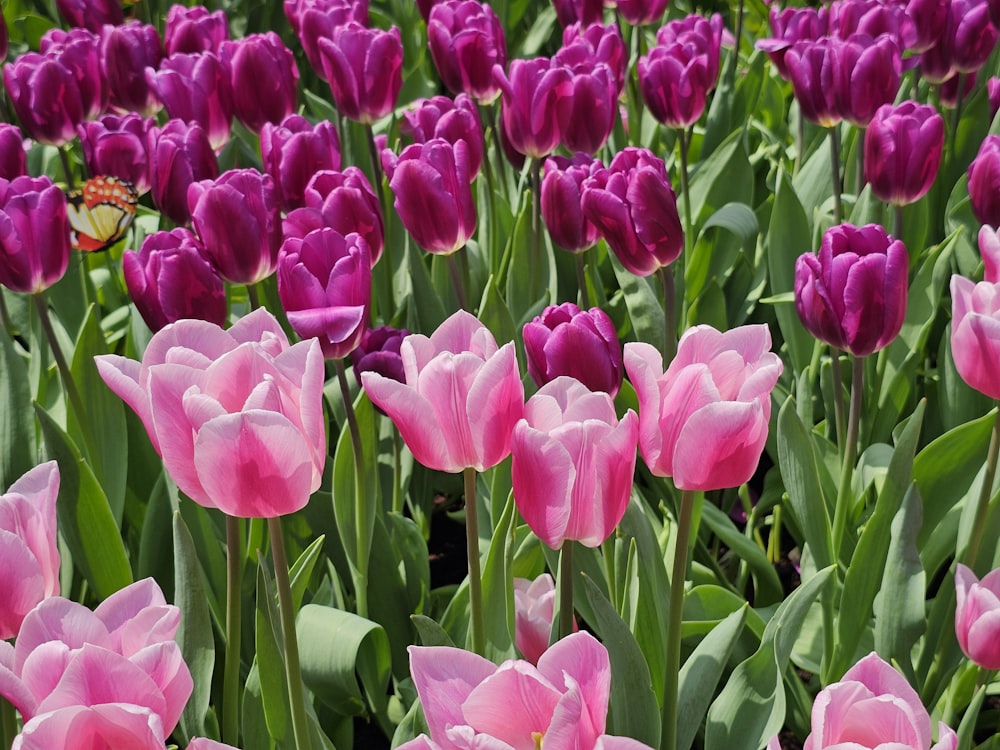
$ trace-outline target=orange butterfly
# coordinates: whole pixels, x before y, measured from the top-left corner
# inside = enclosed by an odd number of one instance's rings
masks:
[[[130,181],[111,176],[97,176],[88,180],[81,189],[67,193],[67,212],[71,229],[71,243],[74,248],[86,252],[101,251],[113,245],[122,238],[133,221],[138,203],[138,194]]]

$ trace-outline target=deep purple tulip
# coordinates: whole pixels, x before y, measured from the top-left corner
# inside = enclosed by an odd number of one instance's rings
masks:
[[[830,228],[824,234],[818,254],[807,252],[796,260],[794,289],[796,309],[805,328],[821,341],[861,358],[888,345],[899,333],[905,316],[908,286],[908,253],[902,242],[894,239],[879,225],[872,224],[860,227],[845,223]]]
[[[963,100],[975,89],[978,77],[978,72],[964,74],[956,73],[946,80],[940,83],[938,87],[938,94],[939,104],[946,109],[956,109],[960,95]]]
[[[597,61],[593,55],[589,44],[573,44],[560,49],[553,58],[553,64],[565,66],[570,72],[572,105],[571,114],[563,131],[561,142],[568,150],[594,154],[604,146],[614,126],[618,111],[618,89],[615,74],[607,64]]]
[[[817,40],[797,42],[785,51],[784,61],[794,93],[803,117],[814,123],[824,127],[831,127],[839,123],[842,118],[836,99],[836,88],[834,78],[840,40],[830,37],[824,37]]]
[[[405,375],[400,351],[403,339],[411,333],[405,329],[398,329],[388,326],[383,326],[366,331],[357,347],[352,351],[350,356],[357,383],[361,385],[361,372],[373,372],[405,384]]]
[[[280,212],[276,187],[271,177],[252,169],[237,169],[225,172],[216,179],[192,183],[188,190],[188,203],[194,229],[205,248],[206,254],[222,278],[232,283],[253,284],[271,275],[277,266],[277,257],[282,241]]]
[[[214,179],[219,173],[218,162],[204,129],[195,123],[190,125],[180,120],[171,120],[162,128],[152,128],[149,135],[149,161],[151,192],[155,206],[173,222],[179,225],[187,225],[191,219],[187,198],[188,187],[194,182]]]
[[[920,63],[922,76],[934,83],[942,83],[957,73],[971,73],[979,70],[990,56],[1000,33],[989,20],[989,11],[985,0],[951,0],[947,19],[937,43],[922,55]]]
[[[371,261],[367,245],[359,234],[344,236],[332,229],[324,228],[312,232],[302,239],[290,237],[282,244],[278,264],[278,290],[290,324],[302,339],[317,337],[327,359],[342,359],[354,350],[367,330],[371,297]]]
[[[685,128],[696,122],[705,110],[708,94],[716,81],[710,77],[710,58],[695,44],[689,42],[653,46],[648,54],[638,59],[637,68],[642,96],[654,117],[662,124],[675,128]]]
[[[684,237],[676,203],[676,196],[668,179],[664,162],[647,149],[627,147],[615,155],[610,165],[585,181],[582,198],[583,214],[595,225],[625,268],[638,276],[648,276],[675,261],[683,251]]]
[[[155,27],[135,21],[131,21],[121,26],[103,28],[101,35],[101,51],[102,67],[109,86],[111,107],[122,112],[136,112],[145,116],[150,116],[160,109],[160,103],[155,91],[147,81],[146,68],[158,69],[163,56],[161,39]]]
[[[16,125],[5,123],[0,123],[0,179],[12,180],[18,177],[27,175],[26,154],[23,135]]]
[[[784,60],[785,54],[792,45],[800,41],[811,41],[827,35],[829,29],[828,12],[825,7],[818,9],[810,7],[777,9],[773,4],[769,10],[769,17],[772,37],[758,40],[755,46],[765,52],[783,79],[790,80],[790,74]]]
[[[1000,78],[993,76],[987,82],[987,90],[990,109],[990,116],[992,120],[996,115],[997,111],[1000,111]]]
[[[668,4],[668,0],[618,0],[617,5],[618,14],[630,24],[636,26],[659,23],[663,16]]]
[[[212,52],[180,53],[164,60],[158,72],[149,71],[149,76],[169,116],[190,123],[198,123],[205,131],[214,150],[221,149],[229,140],[234,109],[232,85],[229,71],[222,59]]]
[[[0,283],[12,291],[31,294],[43,291],[61,279],[68,266],[70,250],[70,230],[67,217],[66,194],[46,176],[35,178],[24,176],[10,180],[0,179]]]
[[[588,45],[590,52],[589,57],[596,62],[606,63],[615,75],[616,89],[619,95],[623,90],[628,57],[620,30],[613,24],[604,25],[596,24],[585,27],[580,23],[565,27],[563,32],[562,43],[564,48],[574,45]]]
[[[872,191],[877,197],[894,205],[904,205],[917,201],[928,192],[937,174],[941,159],[944,139],[944,120],[933,107],[909,100],[897,105],[884,105],[877,110],[865,133],[864,150],[864,165],[865,179],[872,187]]]
[[[105,111],[109,102],[109,90],[101,68],[100,37],[86,29],[76,28],[67,32],[60,29],[52,29],[43,36],[40,42],[40,52],[46,56],[55,58],[71,72],[78,88],[85,119],[93,119]]]
[[[468,148],[462,139],[454,145],[440,138],[435,138],[425,143],[408,145],[397,158],[389,151],[383,151],[383,161],[395,199],[394,206],[404,226],[421,248],[435,254],[448,255],[462,248],[475,231],[477,218],[471,186],[472,179]]]
[[[548,155],[558,147],[572,114],[573,100],[572,74],[570,70],[543,57],[511,60],[509,74],[505,76],[499,67],[493,70],[503,93],[501,113],[502,127],[511,147],[520,154],[536,159]]]
[[[137,193],[141,196],[150,190],[149,163],[148,154],[150,129],[155,125],[152,119],[145,119],[134,113],[123,115],[106,115],[98,120],[82,124],[78,130],[87,169],[90,175],[112,175],[131,182]]]
[[[229,68],[233,97],[234,113],[241,123],[254,133],[259,133],[265,122],[276,124],[295,111],[297,106],[297,84],[299,73],[291,52],[274,31],[261,34],[254,34],[239,40],[226,42],[220,47],[220,55]]]
[[[467,94],[458,94],[454,100],[445,96],[438,96],[428,99],[419,100],[414,106],[403,113],[403,119],[400,123],[400,131],[418,143],[422,143],[437,137],[443,138],[454,145],[460,138],[465,141],[469,150],[470,170],[474,178],[479,173],[484,149],[484,139],[482,125],[476,105]]]
[[[540,192],[541,215],[555,244],[565,250],[575,253],[582,252],[595,244],[600,236],[597,227],[584,216],[581,202],[583,183],[604,166],[601,162],[587,154],[579,153],[572,158],[553,156],[546,159]]]
[[[278,189],[281,204],[286,211],[303,206],[304,189],[318,170],[339,170],[341,165],[340,145],[335,126],[326,120],[313,125],[301,115],[293,114],[285,118],[279,126],[265,123],[260,135],[260,147],[265,171],[272,176]]]
[[[201,319],[223,327],[226,319],[226,299],[223,281],[211,265],[198,238],[186,228],[177,228],[171,231],[161,231],[146,236],[139,252],[128,250],[122,256],[122,270],[129,294],[148,327],[154,332],[180,319]]]
[[[522,333],[529,374],[537,385],[541,386],[560,376],[571,376],[593,391],[604,391],[614,399],[623,381],[622,347],[613,322],[605,312],[597,307],[582,311],[575,303],[568,302],[557,306],[549,306],[538,316],[524,326]]]
[[[99,33],[104,25],[121,25],[124,21],[124,14],[121,0],[56,0],[56,5],[61,16],[72,26],[85,28],[92,32]]]
[[[62,146],[76,136],[76,126],[84,121],[84,112],[79,90],[71,72],[56,59],[39,54],[30,52],[19,56],[12,62],[3,66],[4,84],[21,126],[29,137],[44,144]]]
[[[900,48],[890,36],[882,35],[875,39],[860,33],[851,36],[838,45],[833,77],[837,104],[841,117],[857,127],[866,127],[879,107],[894,102],[901,80],[902,64]]]
[[[551,0],[559,23],[564,29],[575,24],[580,24],[583,28],[602,23],[604,6],[603,0]]]
[[[402,66],[403,52],[400,29],[394,26],[388,31],[365,28],[355,22],[336,28],[331,39],[319,39],[320,54],[323,60],[323,68],[338,110],[348,119],[369,124],[390,113],[394,109],[402,83]]]
[[[170,7],[167,13],[164,35],[164,44],[165,54],[169,57],[179,53],[217,52],[220,46],[229,36],[228,24],[225,14],[221,9],[211,13],[203,6],[194,6],[189,8],[183,5],[175,4]]]
[[[922,53],[936,44],[946,25],[950,0],[897,0],[897,4],[902,5],[913,24],[916,31],[914,42],[908,45],[909,50],[916,53]]]
[[[663,46],[680,45],[693,47],[706,61],[708,77],[713,88],[719,76],[721,46],[724,29],[723,20],[720,14],[716,13],[709,18],[694,14],[667,23],[656,31],[657,45]]]
[[[917,31],[916,26],[904,7],[895,3],[878,0],[835,0],[830,6],[829,24],[830,34],[842,39],[847,39],[856,34],[862,34],[876,39],[882,36],[889,36],[896,44],[901,52],[912,47],[917,41]]]
[[[994,227],[1000,226],[1000,136],[988,135],[983,141],[977,154],[968,168],[968,191],[974,215],[980,223]]]
[[[432,58],[444,85],[454,94],[465,93],[483,105],[494,101],[500,92],[493,74],[494,64],[505,68],[507,60],[505,39],[501,22],[489,5],[472,0],[445,0],[436,4],[431,11],[427,27],[428,44]]]
[[[335,29],[352,21],[356,22],[365,27],[370,26],[367,0],[305,0],[299,2],[293,12],[296,20],[292,23],[308,60],[310,64],[321,80],[327,81],[322,58],[319,47],[319,40],[323,38],[331,39]],[[288,16],[291,0],[286,0],[285,5],[286,14]],[[293,16],[289,15],[290,21]]]

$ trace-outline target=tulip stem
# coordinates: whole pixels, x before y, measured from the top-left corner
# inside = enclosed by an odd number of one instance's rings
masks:
[[[619,611],[615,554],[616,540],[616,534],[613,532],[601,545],[602,553],[608,585],[609,597],[615,611]]]
[[[451,253],[446,256],[447,267],[452,281],[457,302],[460,308],[467,311],[469,310],[467,298],[462,277],[461,269],[459,268],[457,258],[457,253],[461,250]]]
[[[559,588],[559,625],[558,630],[560,639],[572,634],[574,620],[573,587],[573,556],[574,540],[565,540],[560,553]]]
[[[590,297],[586,277],[585,261],[583,252],[575,253],[575,262],[578,284],[580,292],[580,300],[583,308],[588,310],[591,306]]]
[[[498,219],[496,204],[496,185],[488,147],[486,147],[483,154],[482,167],[486,182],[487,207],[489,223],[489,242],[488,246],[489,258],[489,267],[495,276],[498,272],[502,262],[503,248],[500,242],[500,234],[497,223]]]
[[[866,129],[863,127],[857,127],[856,152],[855,195],[859,197],[866,183],[864,175],[864,141]]]
[[[489,113],[489,121],[491,132],[491,139],[493,143],[496,162],[496,177],[497,181],[502,187],[504,196],[508,197],[508,190],[506,168],[504,162],[504,156],[503,149],[497,122],[497,113],[499,105],[495,102],[486,106]],[[488,148],[484,148],[484,159],[488,161]]]
[[[531,220],[532,232],[532,252],[530,258],[529,278],[532,294],[531,300],[535,300],[535,285],[538,279],[541,262],[541,244],[540,191],[540,182],[541,160],[533,157],[530,170],[531,178],[532,210]]]
[[[846,436],[844,441],[842,469],[834,513],[833,530],[833,551],[835,560],[840,560],[841,550],[847,519],[853,505],[852,483],[857,453],[863,390],[863,378],[865,358],[854,356],[853,363],[850,404]]]
[[[840,352],[838,348],[831,345],[830,350],[833,387],[833,394],[836,437],[840,449],[839,453],[842,458],[845,450],[844,419],[845,415],[843,395],[843,382],[840,361]]]
[[[833,184],[834,216],[834,224],[840,224],[842,221],[842,205],[841,201],[842,191],[842,185],[840,169],[840,153],[839,130],[836,124],[829,128],[830,136],[831,167]]]
[[[355,461],[355,522],[357,537],[357,560],[352,562],[352,570],[354,579],[357,615],[368,618],[367,584],[370,555],[369,512],[363,446],[359,427],[350,392],[343,358],[333,359],[343,400]]]
[[[894,221],[894,239],[901,240],[903,231],[904,222],[903,205],[893,205]]]
[[[674,280],[671,267],[661,266],[657,271],[660,280],[664,302],[664,367],[668,366],[676,354],[677,338],[676,305]]]
[[[988,451],[983,481],[979,495],[971,536],[964,553],[960,556],[960,560],[970,568],[974,568],[986,527],[986,518],[989,507],[989,503],[997,470],[998,456],[1000,452],[1000,409],[995,417]]]
[[[474,468],[467,468],[463,471],[466,520],[467,554],[468,558],[470,611],[471,628],[472,638],[471,643],[473,652],[482,656],[485,652],[485,632],[483,612],[479,546],[478,514],[476,492],[476,472]]]
[[[226,641],[223,685],[222,726],[222,735],[224,743],[236,746],[239,742],[239,686],[240,674],[242,591],[242,560],[240,519],[226,515],[226,534],[227,554]]]
[[[735,41],[733,53],[728,73],[730,86],[731,90],[735,91],[739,55],[744,22],[745,4],[745,0],[739,0],[735,33]]]
[[[288,564],[281,527],[280,517],[271,517],[267,519],[271,542],[275,579],[277,586],[283,636],[285,670],[291,714],[295,747],[299,750],[311,750],[311,743],[307,720],[295,625],[295,614],[290,585]]]
[[[14,707],[7,699],[0,697],[0,750],[9,750],[17,733],[17,720]]]
[[[251,311],[260,308],[260,301],[256,282],[255,284],[248,284],[246,287],[248,301]]]
[[[688,162],[690,142],[690,134],[688,128],[679,128],[679,145],[681,168],[681,186],[684,199],[684,255],[679,261],[683,270],[684,259],[690,254],[693,242],[692,229],[691,197],[690,192]]]
[[[61,146],[57,148],[65,177],[68,189],[71,190],[75,189],[75,184],[67,153],[65,149]]]
[[[963,105],[966,74],[959,71],[957,82],[956,104],[954,111],[953,122],[950,135],[950,152],[954,159],[956,146],[958,128],[961,120]]]
[[[381,311],[383,320],[387,322],[391,319],[395,309],[395,305],[389,237],[389,210],[388,199],[383,184],[383,172],[379,158],[372,125],[369,123],[365,125],[366,131],[373,182],[376,189],[383,218],[383,252],[380,265],[383,289],[389,309]]]
[[[660,749],[665,750],[676,750],[677,738],[677,709],[681,648],[681,628],[683,617],[684,590],[688,564],[689,538],[693,512],[694,490],[682,490],[674,549],[673,567],[671,572],[665,659],[664,696],[662,712]]]

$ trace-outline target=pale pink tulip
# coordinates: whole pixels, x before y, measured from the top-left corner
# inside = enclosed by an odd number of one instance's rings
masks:
[[[0,580],[0,640],[15,637],[24,618],[33,607],[45,598],[59,594],[59,581],[58,576],[60,561],[57,545],[56,504],[60,480],[59,469],[55,461],[49,461],[32,469],[19,478],[0,499],[0,566],[3,570]]]
[[[75,705],[36,716],[25,724],[20,734],[15,738],[11,750],[52,750],[56,748],[128,748],[132,750],[163,750],[165,738],[160,717],[146,708],[128,703],[112,703],[90,706]]]
[[[238,750],[233,746],[205,738],[192,738],[191,742],[187,745],[187,750]]]
[[[1000,281],[1000,240],[995,229],[984,225],[979,232],[979,245],[985,268],[985,280],[977,283],[956,274],[951,278],[952,311],[952,325],[951,346],[956,369],[968,385],[994,399],[1000,398],[1000,380],[996,376],[1000,362]]]
[[[993,570],[980,581],[968,567],[959,563],[955,573],[956,599],[955,628],[958,642],[966,656],[983,669],[992,670],[1000,669],[1000,569]]]
[[[647,343],[626,343],[623,363],[639,399],[639,442],[643,458],[654,475],[672,477],[676,486],[684,490],[707,490],[739,486],[750,479],[756,469],[767,436],[771,405],[771,392],[782,371],[781,359],[770,350],[771,338],[767,325],[746,325],[722,333],[707,325],[689,328],[680,339],[676,356],[664,373],[661,354]]]
[[[515,644],[525,659],[535,665],[548,647],[554,617],[555,585],[552,576],[547,573],[543,573],[533,580],[522,578],[514,578],[515,634]]]
[[[407,336],[400,347],[406,383],[401,383],[374,372],[362,373],[362,383],[372,402],[391,417],[417,461],[432,469],[454,473],[470,468],[482,471],[499,463],[510,453],[510,435],[525,406],[513,341],[499,347],[490,331],[471,314],[460,310],[446,320],[430,337],[414,334]]]
[[[108,386],[136,411],[142,420],[167,469],[179,488],[195,502],[240,517],[272,517],[300,510],[319,485],[327,453],[322,401],[323,355],[316,339],[291,345],[274,317],[261,307],[226,330],[205,321],[181,320],[162,329],[152,337],[141,363],[112,354],[96,357],[98,369]]]
[[[540,657],[537,668],[524,660],[509,660],[498,666],[474,653],[451,647],[409,647],[411,671],[431,736],[423,735],[400,746],[399,750],[464,750],[471,748],[498,750],[544,747],[546,743],[583,750],[648,750],[648,746],[628,738],[604,735],[611,684],[610,662],[606,648],[587,632],[577,632],[555,643]]]

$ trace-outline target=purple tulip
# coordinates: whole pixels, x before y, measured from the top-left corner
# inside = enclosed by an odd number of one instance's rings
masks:
[[[582,205],[582,191],[585,181],[604,167],[600,161],[586,154],[578,153],[573,157],[553,156],[546,159],[540,192],[540,204],[541,214],[554,243],[562,249],[575,253],[582,252],[595,244],[600,236],[597,227],[584,216]]]
[[[585,27],[602,23],[604,6],[603,0],[551,0],[559,23],[564,29],[575,24]]]
[[[160,109],[160,103],[155,91],[147,81],[146,68],[158,69],[163,56],[161,39],[155,27],[135,21],[131,21],[121,26],[105,27],[101,33],[101,55],[103,71],[108,82],[111,108],[124,112],[133,111],[148,117]]]
[[[936,44],[946,25],[950,0],[899,0],[905,7],[907,16],[912,20],[916,31],[914,42],[908,45],[909,50],[921,54]]]
[[[408,145],[397,158],[390,151],[383,152],[383,161],[395,199],[394,206],[404,226],[421,248],[435,254],[448,255],[462,248],[475,231],[477,217],[471,188],[472,178],[469,160],[469,150],[463,139],[453,145],[441,138],[435,138],[425,143]]]
[[[276,124],[295,111],[297,106],[297,84],[299,73],[292,54],[274,31],[261,34],[254,34],[239,40],[226,42],[220,47],[220,56],[229,68],[235,115],[241,123],[254,133],[259,133],[265,122]]]
[[[693,16],[683,20],[671,22],[660,29],[657,36],[658,44],[638,60],[639,83],[643,98],[655,118],[665,125],[676,128],[684,128],[696,122],[704,111],[709,91],[714,87],[718,76],[722,26],[720,16],[716,15],[711,23],[705,19]]]
[[[149,161],[151,192],[155,206],[173,222],[179,225],[187,225],[191,218],[187,200],[188,186],[197,181],[214,179],[219,171],[217,160],[204,129],[195,123],[189,125],[181,120],[172,119],[162,128],[151,128],[149,136]]]
[[[865,133],[864,150],[864,169],[866,181],[871,184],[873,193],[881,199],[898,206],[916,202],[928,192],[937,174],[942,155],[944,136],[944,120],[933,107],[908,100],[896,106],[887,104],[877,110]]]
[[[365,332],[358,345],[351,353],[350,357],[357,382],[361,386],[361,373],[366,372],[373,372],[401,383],[405,383],[405,374],[400,352],[402,341],[410,332],[404,329],[397,329],[386,325]]]
[[[921,75],[933,83],[942,83],[958,72],[969,73],[977,71],[987,61],[995,46],[1000,32],[989,22],[989,10],[985,0],[951,0],[947,19],[937,43],[921,56]]]
[[[558,147],[572,115],[573,99],[572,75],[570,70],[543,57],[529,59],[516,59],[511,62],[507,77],[498,66],[493,70],[503,93],[501,115],[503,129],[511,147],[520,154],[536,159],[547,155]]]
[[[198,123],[205,131],[214,150],[221,149],[229,140],[234,109],[231,79],[228,68],[218,56],[211,52],[180,53],[164,60],[158,72],[149,71],[150,80],[170,117],[190,123]]]
[[[900,49],[890,36],[882,35],[875,39],[861,33],[852,35],[837,46],[833,79],[837,104],[841,117],[857,127],[866,127],[880,106],[893,103],[901,81],[902,63]]]
[[[105,111],[109,102],[109,90],[101,68],[100,36],[79,27],[68,32],[57,29],[50,30],[42,37],[39,50],[42,54],[56,59],[71,72],[78,88],[85,119],[93,119]]]
[[[562,143],[568,150],[594,154],[604,146],[614,126],[618,111],[618,89],[615,74],[607,64],[596,60],[589,44],[572,44],[560,49],[553,58],[553,65],[561,65],[568,69],[570,74],[572,108],[570,116],[562,133]]]
[[[495,100],[500,91],[493,74],[494,64],[505,68],[507,60],[505,39],[502,26],[499,19],[489,5],[472,0],[445,0],[436,4],[431,11],[427,27],[428,44],[435,66],[445,86],[454,94],[464,93],[485,105]]]
[[[364,28],[354,21],[335,29],[331,38],[318,40],[325,74],[338,110],[349,119],[367,124],[387,115],[394,109],[402,83],[403,50],[400,29],[394,26],[388,31]]]
[[[352,21],[356,22],[365,27],[370,26],[367,0],[305,0],[299,2],[289,15],[289,8],[294,5],[293,0],[286,0],[285,5],[286,14],[295,29],[308,61],[321,80],[327,81],[319,45],[319,39],[331,39],[335,29]]]
[[[938,87],[938,98],[941,106],[948,109],[953,109],[957,106],[960,96],[963,100],[975,89],[978,76],[977,72],[963,74],[955,73],[946,80],[940,83]]]
[[[668,4],[668,0],[618,0],[617,5],[618,14],[626,21],[633,26],[637,26],[658,23],[662,18]]]
[[[797,259],[795,269],[795,306],[803,325],[814,337],[861,358],[887,346],[900,331],[906,312],[908,273],[908,254],[902,242],[894,239],[879,225],[871,224],[860,228],[846,223],[829,228],[824,234],[818,254],[806,253]]]
[[[22,128],[32,139],[48,145],[61,146],[72,140],[76,134],[76,126],[84,121],[84,111],[79,89],[70,70],[54,58],[30,52],[19,56],[12,62],[3,66],[3,77],[6,90]]]
[[[344,236],[332,229],[324,228],[312,232],[302,239],[290,237],[282,244],[278,264],[278,288],[289,322],[301,338],[318,338],[326,359],[341,359],[351,353],[357,346],[367,329],[371,296],[371,260],[367,244],[358,233]]]
[[[68,268],[70,249],[70,230],[67,216],[66,195],[45,176],[34,178],[23,176],[10,180],[0,179],[0,283],[12,291],[31,294],[43,291],[61,279]]]
[[[291,114],[278,125],[265,122],[260,135],[260,149],[265,170],[274,179],[283,208],[288,211],[302,206],[305,188],[316,172],[320,170],[339,170],[341,165],[340,145],[336,130],[332,123],[323,121],[313,125],[300,115]]]
[[[26,156],[24,138],[19,128],[15,125],[0,122],[0,179],[11,180],[18,177],[27,175]]]
[[[118,26],[124,22],[124,14],[121,0],[56,0],[56,5],[60,15],[72,26],[85,28],[92,32],[99,33],[104,25]]]
[[[990,108],[990,116],[992,120],[996,115],[997,111],[1000,111],[1000,78],[993,76],[987,82],[987,89]]]
[[[968,191],[974,215],[980,223],[994,227],[1000,226],[1000,136],[988,135],[983,141],[977,154],[968,168]]]
[[[785,54],[792,45],[800,41],[812,41],[827,35],[829,29],[828,12],[825,7],[818,9],[810,7],[777,9],[773,4],[768,11],[772,37],[758,40],[755,46],[765,52],[783,79],[790,80],[790,73],[784,61]]]
[[[152,119],[145,119],[133,113],[120,116],[107,115],[98,120],[82,124],[78,130],[87,169],[90,175],[112,175],[129,181],[140,196],[150,190],[148,150],[149,146],[149,131],[155,125]]]
[[[482,125],[477,107],[470,97],[465,94],[458,94],[453,100],[445,96],[438,96],[417,101],[414,106],[403,113],[403,119],[400,123],[400,131],[418,143],[422,143],[437,137],[442,138],[453,144],[460,139],[464,140],[469,150],[470,168],[473,177],[479,173],[484,147],[484,141]]]
[[[226,299],[223,281],[208,261],[203,247],[195,235],[185,228],[177,228],[171,231],[161,231],[146,236],[139,252],[127,250],[122,256],[122,269],[129,294],[148,327],[154,332],[180,319],[200,319],[222,326],[226,319]]]
[[[541,386],[560,376],[570,376],[581,382],[590,390],[607,392],[614,399],[623,381],[622,348],[613,322],[605,312],[598,307],[582,310],[573,303],[567,302],[557,306],[550,306],[523,327],[522,333],[529,374],[537,385]]]
[[[189,8],[183,5],[177,4],[171,6],[167,13],[164,36],[164,44],[165,54],[169,57],[181,53],[217,52],[220,46],[229,36],[228,24],[225,14],[221,9],[211,13],[203,6],[194,6]]]
[[[620,30],[613,24],[604,25],[596,24],[585,27],[581,24],[574,24],[563,29],[562,43],[564,48],[574,45],[586,45],[590,52],[589,57],[596,62],[606,63],[615,75],[616,91],[620,95],[623,90],[628,57]]]
[[[835,0],[830,6],[829,25],[831,35],[843,39],[847,39],[856,34],[862,34],[876,39],[886,35],[892,39],[901,51],[910,48],[917,43],[917,28],[904,7],[895,3],[886,3],[879,0]]]
[[[833,127],[842,119],[836,98],[835,69],[838,63],[838,53],[841,41],[832,37],[824,37],[817,40],[797,42],[785,51],[784,61],[794,93],[802,114],[809,121],[824,127]]]
[[[194,229],[205,247],[206,255],[220,275],[229,282],[250,285],[270,276],[277,266],[277,257],[281,244],[281,224],[277,190],[271,177],[252,169],[238,169],[225,172],[216,179],[192,183],[188,190],[188,203]]]
[[[625,268],[638,276],[648,276],[675,261],[683,251],[684,235],[677,209],[675,192],[669,182],[663,161],[647,149],[627,147],[615,155],[608,168],[599,171],[584,182],[582,200],[583,213],[598,229]]]
[[[707,67],[707,75],[713,87],[719,76],[721,46],[724,29],[723,20],[720,14],[716,13],[707,19],[699,15],[695,14],[669,22],[656,31],[657,45],[664,46],[679,45],[692,47],[697,50],[696,54],[704,57]]]

